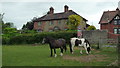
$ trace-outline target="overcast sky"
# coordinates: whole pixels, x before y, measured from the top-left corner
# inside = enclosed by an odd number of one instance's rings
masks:
[[[51,0],[43,0],[45,1],[41,0],[42,1],[36,0],[19,0],[21,1],[13,0],[1,0],[0,5],[0,9],[3,9],[1,10],[0,11],[0,13],[5,13],[3,21],[4,20],[6,22],[13,22],[15,26],[19,29],[21,29],[24,23],[25,25],[29,20],[30,22],[33,17],[39,17],[43,16],[46,12],[48,12],[50,7],[52,6],[54,8],[54,12],[56,13],[63,12],[64,10],[64,5],[68,5],[69,9],[74,11],[80,15],[88,20],[87,24],[94,25],[98,30],[99,28],[99,24],[98,24],[101,17],[103,13],[103,11],[107,11],[116,10],[116,9],[118,6],[118,4],[119,0],[96,0],[98,1],[92,0],[83,0],[79,1],[77,0],[73,2],[62,0],[64,1],[57,0],[59,1]]]

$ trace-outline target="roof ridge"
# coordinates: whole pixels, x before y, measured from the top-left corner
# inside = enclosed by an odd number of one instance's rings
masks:
[[[115,11],[103,11],[106,12],[117,12]]]
[[[71,11],[74,12],[73,10],[69,10],[66,12],[62,12],[50,14],[46,14],[46,15],[50,15],[61,14],[66,13]]]

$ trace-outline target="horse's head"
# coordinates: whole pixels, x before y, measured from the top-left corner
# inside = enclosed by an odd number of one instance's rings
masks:
[[[42,42],[43,44],[48,43],[48,39],[46,38],[47,37],[43,38]]]
[[[43,37],[42,43],[44,44],[45,43],[49,43],[49,42],[54,40],[54,38],[48,36],[44,38]]]

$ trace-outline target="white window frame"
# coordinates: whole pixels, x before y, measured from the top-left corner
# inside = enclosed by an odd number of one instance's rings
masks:
[[[120,34],[120,28],[118,28],[118,34]]]
[[[114,34],[120,34],[120,28],[114,28]]]
[[[114,28],[114,34],[117,34],[117,28]]]
[[[114,25],[117,25],[118,24],[116,19],[115,21],[114,19]]]

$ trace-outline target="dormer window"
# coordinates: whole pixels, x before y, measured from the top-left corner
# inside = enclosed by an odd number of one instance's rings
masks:
[[[120,17],[118,16],[116,16],[115,19],[120,19]]]
[[[114,25],[120,25],[120,17],[118,16],[117,15],[114,19]]]

